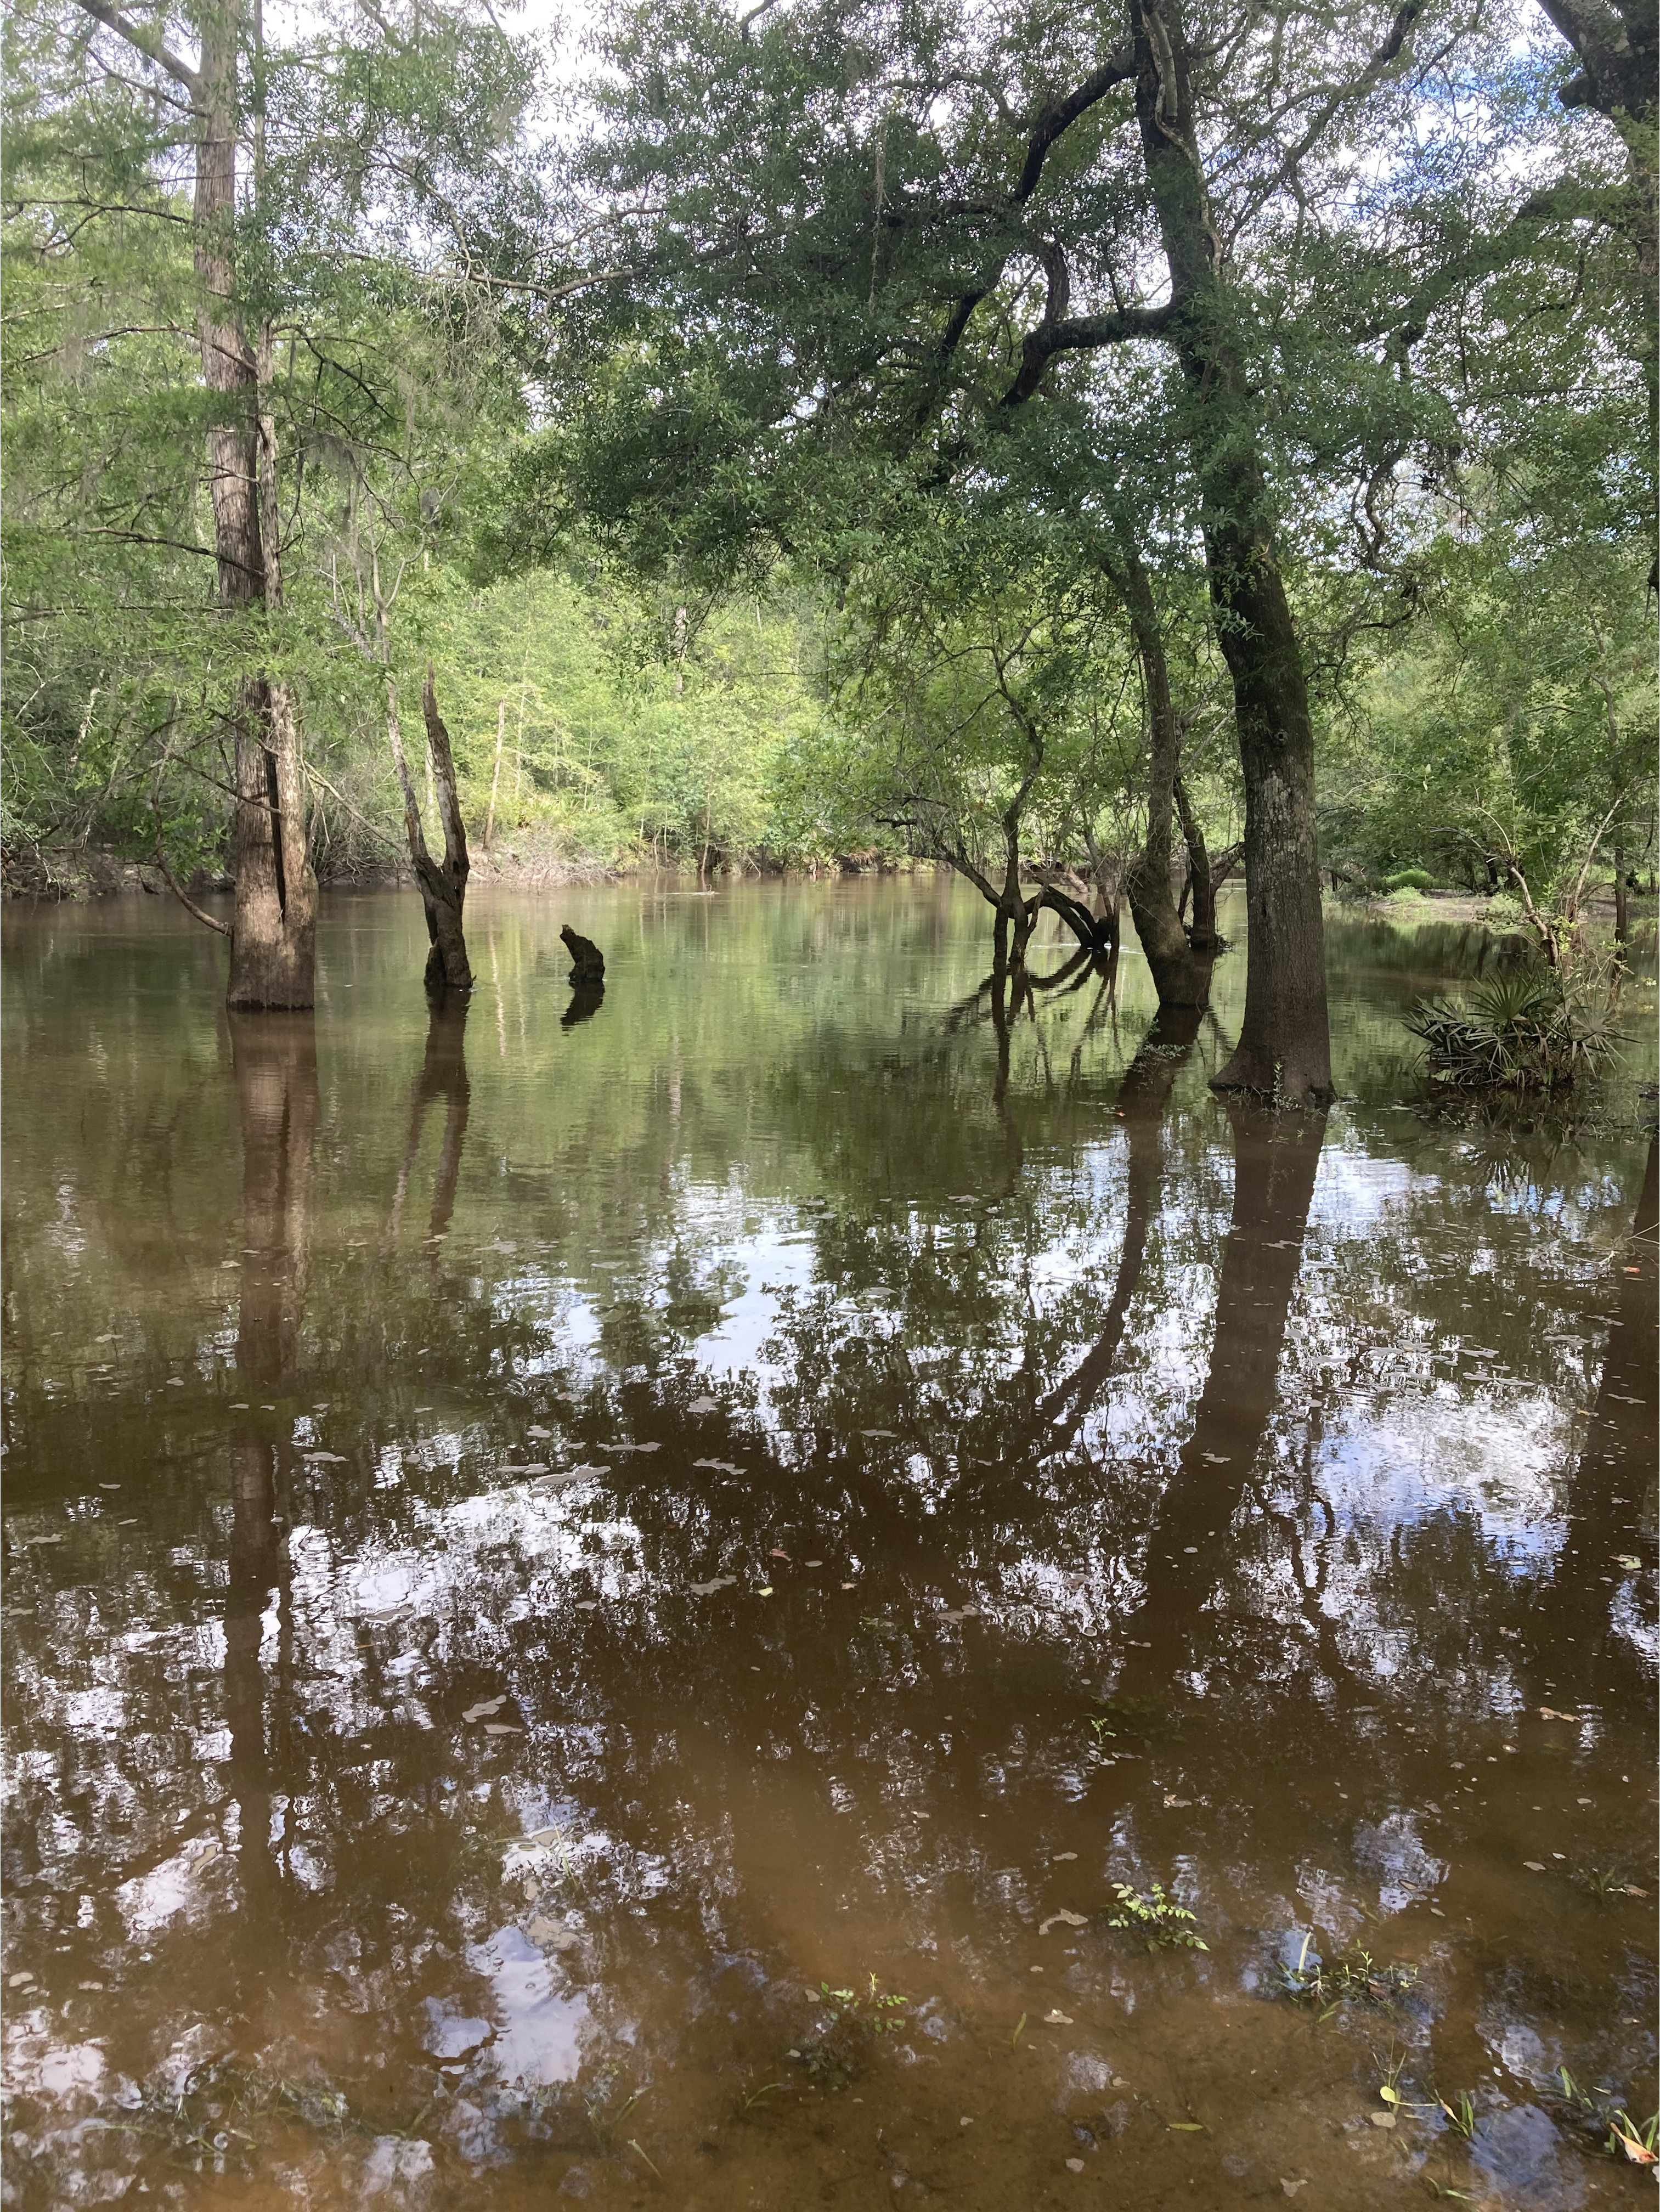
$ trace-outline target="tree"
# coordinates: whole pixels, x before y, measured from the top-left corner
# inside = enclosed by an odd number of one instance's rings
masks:
[[[355,453],[398,463],[412,333],[441,368],[467,328],[498,329],[506,291],[467,267],[465,234],[473,202],[502,198],[501,144],[530,83],[524,57],[493,26],[429,10],[342,37],[325,21],[274,53],[234,0],[182,18],[47,0],[14,82],[6,246],[34,347],[8,378],[9,624],[29,639],[34,684],[7,712],[27,733],[12,807],[94,818],[131,846],[139,834],[179,889],[195,865],[217,860],[227,825],[236,900],[231,924],[188,902],[232,940],[228,1001],[245,1007],[310,1004],[316,893],[308,802],[331,744],[349,743],[357,678],[345,676],[307,534],[335,465]],[[190,573],[205,556],[218,581],[210,601]],[[308,716],[321,762],[305,758],[301,722]]]
[[[240,0],[204,0],[195,20],[200,57],[193,66],[154,27],[137,23],[105,0],[80,0],[88,15],[119,37],[186,95],[194,173],[192,210],[198,298],[197,321],[203,382],[216,403],[206,439],[220,608],[228,614],[257,616],[282,603],[277,538],[276,427],[263,387],[269,383],[271,328],[261,325],[251,342],[235,275],[234,236],[238,202],[237,153],[242,123]],[[240,679],[229,718],[234,733],[235,916],[228,927],[186,900],[192,912],[229,936],[231,956],[226,1003],[239,1009],[305,1007],[313,1004],[317,886],[307,849],[298,708],[289,684],[262,667]]]
[[[611,511],[622,514],[629,492],[660,510],[670,473],[712,495],[678,526],[709,553],[742,547],[745,516],[792,537],[842,527],[854,489],[810,501],[800,459],[862,446],[927,477],[1019,468],[1010,430],[1079,356],[1122,347],[1171,349],[1179,376],[1165,397],[1166,437],[1190,456],[1219,640],[1231,671],[1247,800],[1246,862],[1252,921],[1245,1026],[1223,1081],[1301,1100],[1329,1095],[1313,789],[1313,732],[1294,617],[1280,568],[1275,495],[1261,451],[1258,348],[1237,234],[1290,185],[1305,191],[1317,157],[1402,58],[1416,7],[1380,18],[1366,8],[1193,40],[1175,8],[1135,4],[1107,31],[1084,21],[1041,26],[1020,6],[970,20],[943,8],[914,19],[808,7],[740,27],[698,8],[635,14],[612,49],[623,75],[593,171],[628,224],[634,292],[681,333],[657,331],[630,400],[657,395],[652,428],[629,431],[633,474],[613,475]],[[1231,129],[1238,152],[1226,205],[1213,204],[1201,145]],[[1149,253],[1161,257],[1165,297],[1149,286]],[[739,453],[751,457],[755,489],[737,487]],[[650,199],[660,215],[631,216],[633,199]]]

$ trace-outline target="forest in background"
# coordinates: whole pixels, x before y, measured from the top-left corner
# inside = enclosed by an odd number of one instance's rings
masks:
[[[610,7],[559,37],[481,8],[326,6],[271,21],[238,0],[134,7],[44,0],[7,18],[3,203],[4,842],[9,883],[40,890],[94,849],[277,896],[266,945],[289,980],[231,985],[237,1003],[305,1003],[310,882],[380,871],[445,838],[447,758],[474,852],[546,870],[813,866],[851,855],[940,860],[979,884],[1018,957],[1042,899],[1098,946],[1126,905],[1169,1000],[1202,1003],[1215,885],[1241,866],[1284,929],[1252,937],[1256,1004],[1280,1036],[1324,1031],[1309,953],[1326,892],[1462,886],[1515,907],[1553,969],[1596,895],[1613,892],[1622,942],[1655,874],[1655,34],[1643,10],[1594,0],[1233,10],[1150,0],[1052,20],[1038,7]]]

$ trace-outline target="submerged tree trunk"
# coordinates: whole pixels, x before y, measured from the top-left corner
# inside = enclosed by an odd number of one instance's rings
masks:
[[[1170,273],[1178,354],[1189,395],[1210,595],[1232,684],[1246,800],[1245,861],[1249,914],[1246,1005],[1237,1048],[1214,1082],[1293,1104],[1323,1104],[1332,1095],[1314,793],[1312,726],[1295,625],[1279,568],[1242,345],[1231,328],[1234,318],[1193,124],[1185,44],[1174,0],[1133,0],[1137,57],[1136,106],[1146,171]]]
[[[1141,667],[1148,727],[1147,818],[1144,847],[1127,872],[1124,885],[1133,921],[1151,973],[1160,1006],[1201,1008],[1208,1002],[1212,963],[1210,953],[1189,944],[1171,890],[1171,814],[1177,775],[1180,739],[1171,696],[1161,628],[1149,580],[1133,543],[1121,534],[1119,583],[1129,616]]]
[[[200,16],[201,57],[196,87],[195,269],[201,290],[198,330],[204,384],[228,404],[207,436],[221,605],[257,615],[274,600],[276,545],[265,544],[260,527],[261,463],[258,363],[237,315],[230,251],[236,200],[237,70],[240,11],[237,0],[214,0]],[[307,851],[297,717],[289,688],[260,676],[242,683],[234,717],[235,805],[232,835],[235,898],[227,1004],[235,1009],[299,1009],[313,1004],[317,888]]]
[[[1073,1442],[1116,1364],[1128,1311],[1140,1283],[1148,1236],[1158,1209],[1164,1158],[1162,1124],[1178,1073],[1199,1032],[1201,1008],[1160,1008],[1120,1084],[1116,1118],[1125,1126],[1128,1154],[1122,1243],[1113,1291],[1096,1342],[1072,1371],[1037,1404],[1032,1417],[1033,1443],[1047,1454]]]
[[[411,1097],[407,1138],[382,1244],[382,1253],[390,1253],[397,1244],[410,1180],[418,1157],[427,1108],[436,1100],[444,1102],[445,1117],[425,1243],[435,1258],[436,1242],[447,1232],[455,1203],[470,1110],[470,1085],[465,1054],[465,1024],[469,1002],[436,994],[429,1008],[429,1028],[423,1065]]]
[[[1546,1588],[1532,1603],[1532,1662],[1541,1680],[1573,1681],[1576,1696],[1596,1700],[1610,1711],[1644,1694],[1641,1648],[1623,1629],[1614,1603],[1620,1585],[1607,1579],[1618,1555],[1644,1553],[1645,1501],[1660,1449],[1660,1378],[1655,1358],[1656,1323],[1660,1322],[1660,1138],[1651,1137],[1629,1241],[1615,1253],[1609,1272],[1608,1333],[1600,1381],[1578,1463],[1566,1486],[1560,1512],[1563,1533]]]
[[[417,798],[401,739],[395,688],[387,682],[387,738],[402,788],[410,858],[423,900],[430,945],[425,975],[427,989],[471,991],[473,981],[463,929],[463,912],[470,863],[448,732],[438,712],[433,670],[429,663],[422,690],[428,753],[445,841],[444,861],[435,861],[427,848]]]

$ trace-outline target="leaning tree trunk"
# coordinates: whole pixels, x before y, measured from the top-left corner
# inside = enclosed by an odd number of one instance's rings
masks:
[[[1312,725],[1295,624],[1278,564],[1264,475],[1256,447],[1246,362],[1237,335],[1194,127],[1185,44],[1175,0],[1132,0],[1137,53],[1136,106],[1146,172],[1171,276],[1179,357],[1189,392],[1210,595],[1232,684],[1246,803],[1245,862],[1249,917],[1245,1013],[1236,1051],[1214,1081],[1218,1088],[1246,1090],[1294,1105],[1323,1104],[1333,1097],[1316,823]]]
[[[446,844],[442,863],[432,859],[426,844],[417,795],[401,739],[395,690],[387,684],[387,738],[402,787],[410,853],[423,903],[430,946],[424,981],[429,992],[471,990],[473,981],[464,935],[463,914],[470,862],[448,732],[438,712],[433,670],[429,663],[422,690],[428,750]]]
[[[1134,544],[1121,535],[1119,582],[1130,618],[1142,672],[1148,722],[1149,755],[1146,828],[1144,846],[1126,872],[1124,890],[1160,1006],[1201,1008],[1208,1002],[1212,963],[1209,955],[1189,945],[1171,890],[1171,815],[1179,756],[1179,733],[1171,698],[1162,632],[1149,580]]]

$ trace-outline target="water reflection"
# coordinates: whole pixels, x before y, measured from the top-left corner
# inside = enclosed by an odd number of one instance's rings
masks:
[[[179,986],[151,931],[112,957],[100,916],[9,932],[9,1043],[42,1110],[8,1136],[7,1855],[12,1912],[12,2185],[22,2205],[173,2186],[204,2205],[248,2187],[319,2203],[789,2202],[935,2189],[987,2209],[1112,2180],[1140,2202],[1248,2205],[1299,2179],[1326,2203],[1416,2203],[1426,2185],[1544,2206],[1623,2185],[1597,2154],[1612,2099],[1640,2104],[1648,2040],[1645,1769],[1653,1637],[1642,1577],[1655,1443],[1655,1149],[1631,1115],[1504,1155],[1403,1105],[1390,1015],[1436,955],[1359,933],[1335,994],[1349,1102],[1329,1116],[1265,1116],[1207,1094],[1217,1025],[1156,1011],[1134,960],[983,976],[977,918],[903,888],[594,908],[615,987],[606,1020],[562,1048],[541,909],[478,901],[477,1009],[399,1001],[410,952],[381,902],[344,903],[326,931],[319,1015],[239,1018],[225,1036],[209,974]],[[1357,1942],[1402,1978],[1386,2010],[1361,1978],[1323,2025],[1280,1992],[1283,1969],[1353,1963]],[[1209,1948],[1158,1950],[1110,1923],[1116,1881],[1178,1897]],[[1375,2129],[1383,2063],[1426,2112]],[[1475,2098],[1473,2146],[1439,2121],[1429,2087]],[[875,2034],[869,1978],[907,2000],[892,2035]]]
[[[234,1380],[246,1397],[232,1402],[228,1422],[230,1517],[224,1614],[225,1716],[229,1738],[227,1784],[236,1808],[240,1881],[248,1908],[268,1911],[278,1873],[271,1849],[271,1792],[263,1647],[266,1610],[273,1606],[281,1624],[279,1669],[292,1665],[292,1611],[289,1598],[289,1554],[282,1533],[290,1516],[295,1446],[275,1416],[298,1398],[313,1152],[321,1114],[314,1014],[228,1014],[242,1149],[242,1244]]]
[[[428,995],[428,1021],[424,1057],[410,1101],[408,1131],[382,1246],[389,1254],[398,1244],[410,1178],[418,1157],[427,1109],[441,1101],[444,1115],[427,1237],[429,1244],[442,1237],[453,1212],[471,1103],[465,1052],[465,1028],[471,995],[439,991]]]

